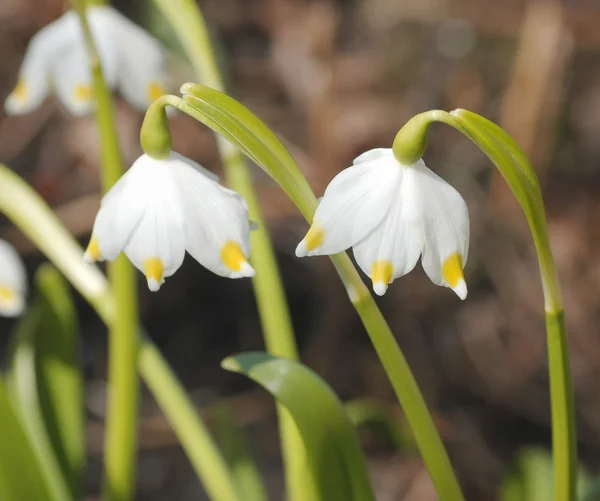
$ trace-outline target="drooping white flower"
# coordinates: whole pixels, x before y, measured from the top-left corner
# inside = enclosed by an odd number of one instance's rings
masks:
[[[40,105],[53,90],[67,109],[76,116],[90,112],[94,104],[89,58],[86,51],[81,26],[75,11],[69,11],[61,17],[44,28],[32,38],[25,55],[17,85],[5,102],[5,109],[8,114],[19,115],[28,113]],[[107,84],[112,89],[118,88],[125,99],[137,109],[145,111],[149,104],[164,93],[165,83],[165,51],[156,39],[110,6],[90,6],[87,11],[90,28],[96,44]]]
[[[27,290],[27,285],[26,272],[23,264],[18,254],[11,244],[5,241],[0,239],[0,316],[11,317],[17,316],[21,314],[25,308],[25,301]]]
[[[95,220],[91,240],[84,256],[87,261],[114,260],[122,250],[137,268],[145,274],[150,289],[156,291],[182,264],[186,250],[202,265],[218,275],[231,278],[251,277],[255,272],[247,260],[250,252],[250,224],[246,202],[241,195],[220,185],[217,177],[186,157],[172,152],[166,159],[156,159],[143,154],[105,196]]]
[[[296,256],[336,254],[352,247],[356,261],[364,272],[372,279],[374,292],[382,296],[392,280],[411,272],[421,255],[423,268],[433,283],[452,288],[461,299],[466,299],[467,289],[463,274],[463,267],[467,260],[469,241],[469,218],[466,203],[456,190],[427,167],[422,160],[410,166],[401,165],[394,157],[391,149],[373,149],[356,158],[352,167],[346,169],[336,176],[328,186],[315,214],[311,228],[296,249]]]

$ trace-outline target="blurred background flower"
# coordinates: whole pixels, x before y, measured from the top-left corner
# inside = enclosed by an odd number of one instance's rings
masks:
[[[319,196],[334,176],[364,150],[390,145],[398,129],[414,114],[433,108],[466,108],[490,118],[514,136],[531,157],[541,179],[548,211],[550,236],[563,288],[573,363],[581,459],[593,474],[600,469],[600,338],[595,324],[600,313],[600,172],[600,31],[600,6],[594,1],[460,0],[200,0],[200,4],[220,46],[220,57],[231,93],[265,120],[287,143]],[[431,283],[420,267],[398,282],[379,301],[434,411],[468,500],[492,500],[523,446],[550,447],[548,388],[541,290],[533,247],[524,219],[503,180],[473,146],[448,127],[435,126],[425,161],[466,198],[471,218],[471,245],[466,273],[470,297],[464,302]],[[220,399],[230,402],[249,436],[276,500],[282,489],[274,410],[267,396],[219,368],[221,358],[236,351],[262,348],[260,330],[249,281],[226,281],[187,260],[156,296],[149,293],[139,275],[143,322],[202,408]],[[327,379],[344,399],[368,396],[390,403],[391,412],[402,418],[387,379],[327,258],[295,259],[293,250],[308,228],[282,192],[256,168],[255,178],[277,250],[305,363]],[[29,116],[0,118],[0,159],[25,176],[53,206],[71,231],[87,242],[99,204],[98,133],[92,117],[73,118],[51,98]],[[141,425],[139,499],[202,499],[198,482],[169,428],[150,400],[146,398]],[[3,103],[18,81],[19,71],[30,37],[65,12],[64,0],[5,0],[0,6],[0,99]],[[436,499],[417,454],[406,445],[401,453],[376,435],[363,436],[379,501]],[[105,391],[106,343],[103,324],[80,302],[87,377],[88,435],[92,451],[87,492],[98,493]],[[219,173],[220,167],[212,134],[185,116],[172,116],[174,149]],[[175,54],[179,53],[174,37],[151,3],[120,0],[114,6],[162,40]],[[143,115],[118,97],[117,110],[121,146],[127,165],[140,155],[138,132]],[[3,220],[0,235],[25,255],[29,270],[42,260],[29,243]],[[174,88],[191,77],[188,67],[175,55],[169,65],[168,79]],[[0,328],[6,334],[13,324],[3,319]]]

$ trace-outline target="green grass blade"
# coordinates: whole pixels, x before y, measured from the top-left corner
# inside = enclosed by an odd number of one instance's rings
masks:
[[[74,498],[80,497],[82,471],[85,464],[85,441],[83,380],[78,358],[78,330],[76,314],[68,286],[57,270],[48,264],[40,268],[37,273],[37,283],[43,306],[43,323],[36,332],[35,343],[35,365],[40,408],[51,442],[64,475],[69,484]]]
[[[47,501],[65,501],[73,498],[49,436],[41,409],[37,382],[35,342],[37,333],[44,324],[46,307],[38,297],[27,313],[21,320],[14,334],[10,373],[7,387],[0,378],[0,454],[0,499],[10,501],[34,500]]]
[[[352,425],[342,404],[327,384],[308,368],[297,362],[262,353],[248,353],[224,359],[222,365],[225,369],[246,375],[265,388],[288,410],[295,422],[306,445],[310,462],[320,490],[321,500],[375,501],[367,473],[364,458]]]

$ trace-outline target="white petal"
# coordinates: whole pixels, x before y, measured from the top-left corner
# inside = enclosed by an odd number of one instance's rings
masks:
[[[361,268],[373,281],[374,291],[379,295],[383,295],[392,281],[408,273],[415,267],[421,252],[419,243],[411,231],[409,224],[404,218],[406,210],[406,200],[397,194],[388,214],[376,229],[360,242],[353,247],[354,257]]]
[[[364,163],[368,163],[377,161],[381,159],[393,160],[393,150],[390,148],[376,148],[365,152],[360,155],[353,160],[353,165],[358,165]]]
[[[155,185],[161,182],[155,183],[153,173],[167,175],[160,167],[156,167],[154,161],[146,155],[142,155],[129,169],[103,198],[100,209],[96,217],[92,233],[92,239],[84,257],[87,261],[108,260],[114,260],[124,249],[142,218],[148,206],[152,202],[151,193],[156,189]]]
[[[249,277],[254,275],[254,270],[247,261],[250,251],[250,224],[247,206],[242,196],[235,192],[221,186],[209,177],[199,172],[197,163],[173,152],[169,160],[170,166],[176,173],[178,185],[186,216],[185,229],[187,251],[201,264],[216,274],[231,278]]]
[[[180,194],[177,185],[176,173],[170,160],[156,160],[144,155],[135,163],[137,168],[117,197],[125,200],[137,197],[142,201],[138,207],[145,205],[142,218],[133,231],[125,247],[124,251],[135,266],[146,275],[150,289],[155,291],[161,285],[165,278],[171,276],[182,264],[185,253],[184,212]]]
[[[167,277],[173,275],[182,264],[185,254],[185,241],[183,217],[178,200],[175,198],[168,200],[166,196],[159,200],[155,200],[148,207],[140,223],[134,231],[125,249],[125,253],[136,267],[146,275],[150,290],[157,290]]]
[[[23,264],[16,250],[6,241],[0,239],[0,316],[12,317],[21,314],[25,308],[25,298],[27,291],[27,285],[26,272]]]
[[[300,243],[295,251],[297,256],[334,254],[345,250],[363,239],[378,226],[388,212],[394,197],[398,192],[402,178],[403,170],[392,157],[386,156],[372,162],[364,162],[346,169],[336,176],[328,186],[314,216],[312,226],[307,235]]]
[[[28,47],[20,70],[19,81],[16,88],[9,96],[5,103],[6,113],[16,115],[28,113],[40,105],[48,94],[49,88],[50,67],[61,51],[74,42],[77,25],[77,21],[73,12],[69,12],[39,31],[31,40]]]
[[[82,45],[76,43],[53,64],[53,75],[56,93],[63,105],[75,116],[81,116],[87,114],[93,109],[95,101],[88,60],[86,53]]]
[[[466,264],[469,244],[469,218],[467,206],[461,195],[449,184],[426,167],[422,160],[408,169],[402,189],[402,196],[408,199],[407,207],[412,208],[411,227],[421,244],[423,256],[422,260],[423,268],[434,284],[450,287],[463,299],[467,296],[466,285],[462,276],[462,267]],[[452,276],[452,284],[447,281],[448,276]],[[445,264],[450,267],[443,272]]]
[[[141,111],[145,111],[152,102],[166,91],[166,84],[165,63],[166,53],[159,41],[143,29],[113,9],[111,15],[111,21],[115,28],[115,35],[119,44],[119,68],[118,75],[120,92],[129,103]]]

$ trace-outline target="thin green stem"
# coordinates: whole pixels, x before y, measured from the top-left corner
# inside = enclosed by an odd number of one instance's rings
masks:
[[[137,374],[137,357],[138,345],[136,334],[139,322],[137,306],[137,285],[133,267],[122,253],[116,260],[108,265],[109,278],[116,301],[115,318],[109,329],[109,391],[106,429],[104,495],[105,501],[126,501],[133,498],[137,444],[137,432],[139,385]],[[123,172],[114,117],[112,97],[104,79],[100,60],[86,16],[86,0],[75,0],[73,4],[78,13],[82,27],[91,68],[96,104],[96,114],[102,143],[102,183],[105,193],[118,181]]]
[[[429,126],[434,122],[442,122],[456,129],[476,144],[496,166],[511,189],[526,217],[533,239],[538,259],[545,305],[552,420],[554,476],[554,500],[559,501],[571,501],[575,500],[577,459],[575,414],[568,346],[559,280],[550,245],[544,205],[537,175],[528,158],[511,136],[495,124],[474,113],[459,109],[449,113],[438,110],[429,111],[413,117],[398,133],[394,142],[394,154],[401,163],[412,164],[424,154]]]
[[[401,351],[391,330],[370,292],[362,280],[346,253],[330,256],[346,288],[348,294],[364,325],[381,362],[391,382],[396,395],[401,405],[414,436],[417,446],[437,491],[440,501],[463,501],[463,496],[445,448],[420,390],[406,359]]]
[[[576,442],[576,429],[574,419],[574,405],[567,337],[563,311],[555,313],[546,313],[547,344],[548,350],[551,402],[554,475],[554,500],[559,501],[574,501],[576,496],[577,457]]]
[[[252,282],[257,302],[266,348],[272,354],[298,360],[298,351],[285,293],[273,247],[270,240],[250,172],[240,152],[220,135],[216,135],[217,144],[223,163],[228,184],[245,198],[248,204],[250,217],[258,223],[258,229],[252,233],[252,264],[257,272]],[[224,90],[223,80],[215,58],[213,48],[205,21],[196,2],[192,0],[154,0],[177,33],[198,78],[208,86],[218,90]],[[288,501],[303,501],[316,498],[317,489],[307,464],[306,452],[299,433],[292,419],[284,408],[277,406],[287,486]]]
[[[139,367],[140,373],[165,413],[189,458],[205,488],[210,499],[221,501],[242,501],[236,490],[234,481],[225,461],[204,424],[199,418],[196,410],[181,387],[172,371],[164,361],[155,346],[150,341],[142,341],[139,356]]]

